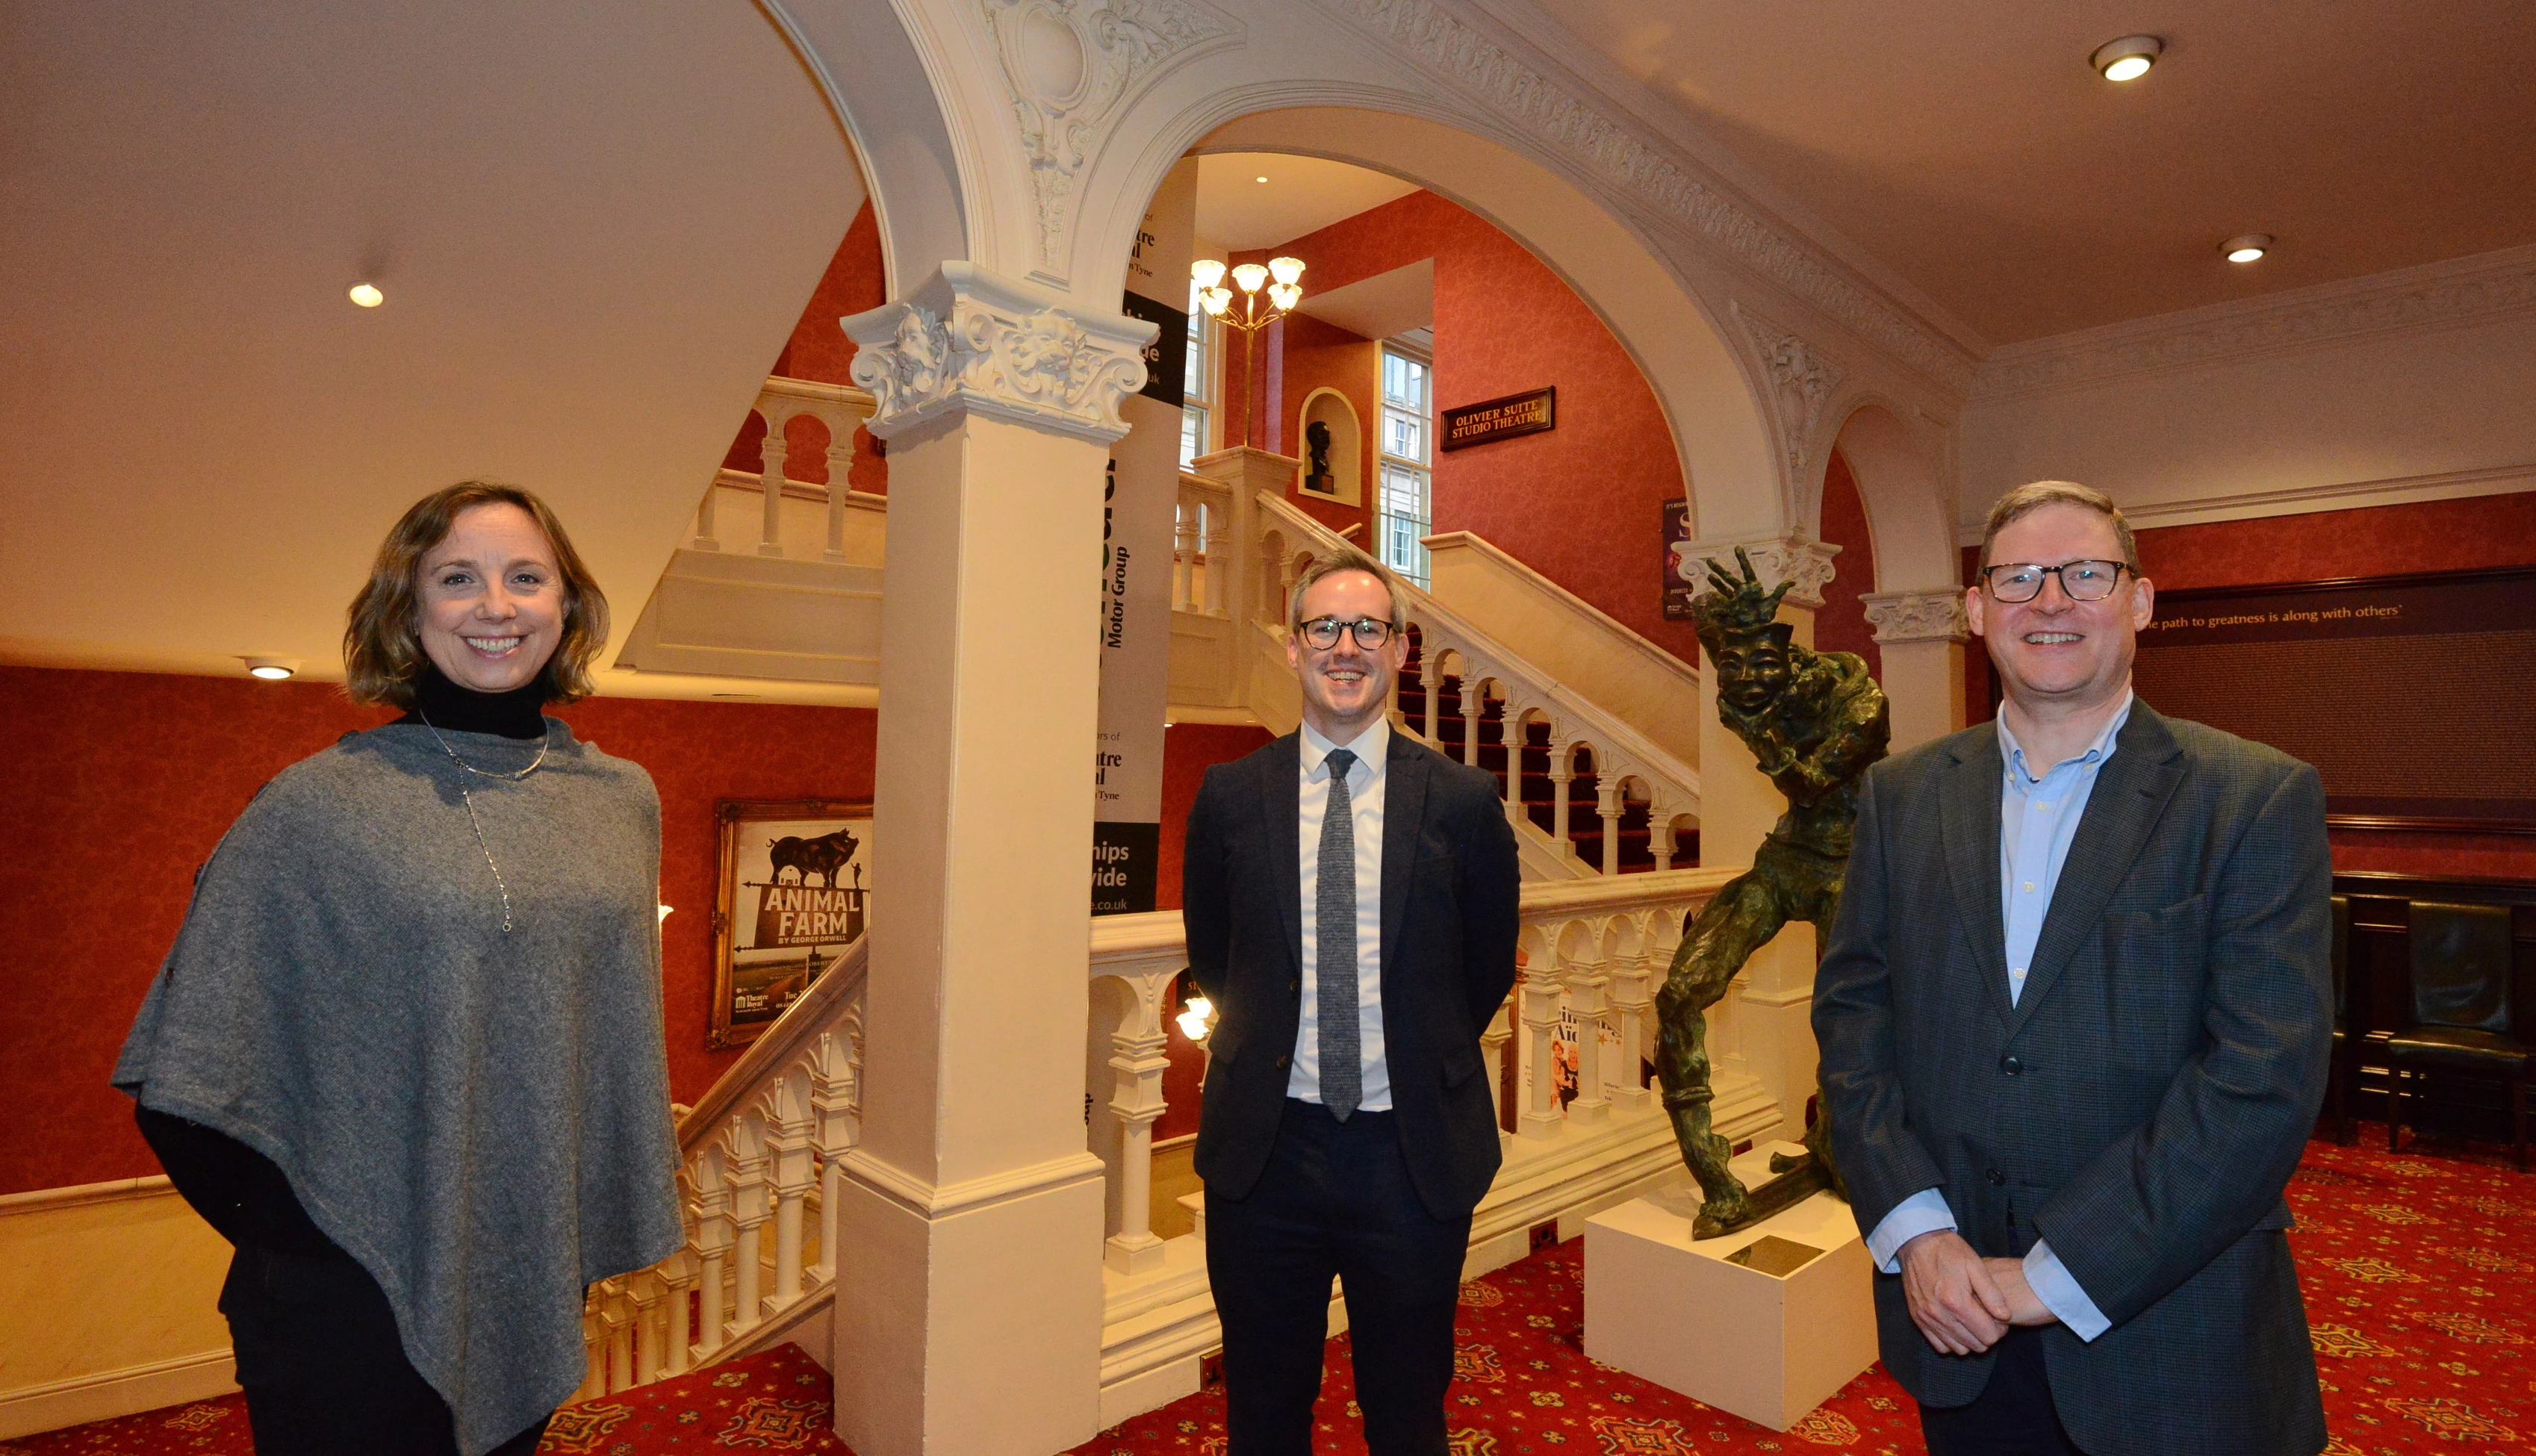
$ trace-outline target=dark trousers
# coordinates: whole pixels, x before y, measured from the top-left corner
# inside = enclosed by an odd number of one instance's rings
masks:
[[[219,1303],[231,1328],[236,1364],[259,1456],[455,1456],[458,1450],[450,1409],[404,1355],[391,1307],[377,1283],[356,1261],[330,1245],[326,1254],[276,1251],[250,1242],[238,1247]],[[548,1422],[541,1420],[494,1449],[492,1456],[527,1456],[535,1451]]]
[[[1359,1110],[1342,1124],[1319,1105],[1288,1100],[1271,1159],[1250,1194],[1238,1200],[1206,1194],[1206,1250],[1213,1295],[1222,1322],[1231,1456],[1302,1456],[1310,1450],[1314,1401],[1320,1388],[1331,1280],[1342,1281],[1352,1338],[1357,1392],[1372,1456],[1444,1456],[1447,1446],[1443,1405],[1453,1371],[1453,1325],[1471,1220],[1431,1218],[1411,1183],[1393,1113]]]
[[[2051,1391],[2040,1328],[2012,1328],[1997,1347],[1992,1374],[1978,1398],[1964,1406],[1949,1408],[1920,1407],[1922,1425],[1930,1456],[2084,1456],[2060,1424]]]

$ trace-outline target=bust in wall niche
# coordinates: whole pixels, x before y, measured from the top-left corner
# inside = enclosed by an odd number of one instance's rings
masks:
[[[1304,428],[1307,453],[1307,473],[1303,482],[1304,490],[1313,493],[1335,496],[1336,488],[1329,458],[1333,442],[1330,427],[1326,421],[1313,420]]]

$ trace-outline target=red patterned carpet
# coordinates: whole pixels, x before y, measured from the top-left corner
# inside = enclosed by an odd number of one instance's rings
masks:
[[[2452,1144],[2388,1156],[2379,1126],[2353,1148],[2312,1142],[2288,1193],[2300,1225],[2292,1234],[2325,1389],[2333,1456],[2536,1449],[2536,1177]],[[1582,1245],[1572,1240],[1465,1286],[1451,1419],[1456,1456],[1715,1456],[1834,1448],[1890,1456],[1923,1451],[1913,1405],[1878,1367],[1859,1377],[1788,1433],[1778,1433],[1591,1361],[1580,1353]],[[801,1351],[790,1346],[698,1374],[566,1409],[540,1451],[627,1456],[728,1449],[846,1453],[829,1430],[829,1380]],[[251,1451],[242,1405],[229,1397],[0,1444],[0,1456],[246,1456]],[[1209,1389],[1107,1431],[1069,1456],[1223,1456],[1222,1391]],[[1363,1452],[1343,1336],[1332,1342],[1317,1451]]]

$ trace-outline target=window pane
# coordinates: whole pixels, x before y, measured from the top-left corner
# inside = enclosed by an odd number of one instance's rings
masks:
[[[1205,453],[1208,410],[1200,406],[1190,405],[1183,408],[1178,463],[1184,468],[1188,467],[1198,455]]]

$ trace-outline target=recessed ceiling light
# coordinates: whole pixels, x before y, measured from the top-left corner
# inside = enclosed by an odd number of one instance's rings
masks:
[[[297,663],[293,660],[258,656],[241,658],[249,674],[260,679],[277,681],[288,679],[294,675],[297,668]]]
[[[1255,182],[1263,184],[1267,183],[1269,179],[1266,175],[1259,175],[1254,178]]]
[[[2265,256],[2274,240],[2270,234],[2251,233],[2230,238],[2219,247],[2228,262],[2240,264],[2251,263]]]
[[[373,308],[379,306],[384,300],[383,292],[374,285],[365,282],[356,284],[349,289],[349,298],[357,305],[364,308]]]
[[[2157,36],[2140,34],[2119,38],[2100,46],[2091,54],[2090,64],[2110,81],[2120,82],[2134,80],[2148,72],[2162,52],[2163,43]]]

